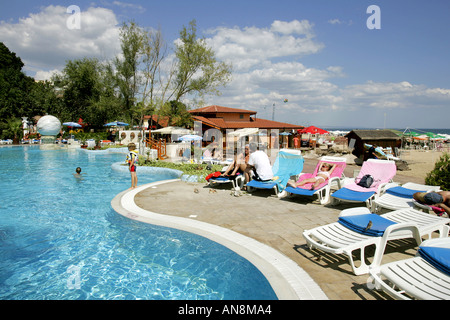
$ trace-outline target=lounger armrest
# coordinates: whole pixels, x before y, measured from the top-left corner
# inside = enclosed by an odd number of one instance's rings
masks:
[[[404,222],[402,223],[398,223],[388,226],[384,232],[383,237],[387,240],[385,241],[395,238],[395,234],[398,233],[404,233],[405,231],[409,231],[411,232],[413,237],[415,238],[418,245],[422,242],[421,235],[420,237],[420,232],[416,223],[412,222]]]
[[[386,186],[390,183],[388,182],[384,183],[381,183],[378,187],[376,194],[377,196],[381,196],[385,191],[387,189]]]
[[[411,222],[407,222],[403,223],[398,223],[388,226],[385,231],[377,247],[371,266],[378,268],[381,264],[385,249],[389,240],[392,240],[405,238],[408,232],[411,232],[411,236],[415,239],[418,245],[420,245],[422,241],[419,230],[416,224]],[[395,235],[398,234],[398,237]]]
[[[335,180],[337,184],[338,185],[338,189],[341,189],[343,185],[341,185],[341,182],[344,180],[339,177],[333,177],[329,179],[328,184],[330,187]]]

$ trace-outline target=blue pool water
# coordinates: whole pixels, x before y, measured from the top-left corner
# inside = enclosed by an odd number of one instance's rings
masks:
[[[113,197],[130,186],[130,174],[115,171],[110,167],[113,163],[125,160],[123,154],[101,154],[87,153],[80,150],[40,150],[38,146],[0,147],[0,299],[193,299],[276,299],[276,295],[263,275],[249,262],[223,246],[202,237],[174,229],[150,225],[130,220],[114,212],[110,204]],[[139,173],[139,185],[174,177]],[[75,179],[73,174],[79,165],[85,175],[82,180]]]

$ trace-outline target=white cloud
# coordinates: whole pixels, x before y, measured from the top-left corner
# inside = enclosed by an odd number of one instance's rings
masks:
[[[114,13],[108,9],[91,7],[85,11],[81,11],[80,20],[80,29],[69,29],[66,22],[72,16],[66,12],[67,8],[62,6],[50,6],[42,9],[40,13],[31,13],[28,17],[19,19],[17,23],[0,22],[0,34],[2,34],[2,40],[10,50],[17,53],[25,64],[25,72],[39,72],[40,77],[50,70],[60,69],[64,66],[66,61],[86,57],[96,57],[100,59],[110,59],[118,53],[120,48],[118,23]]]
[[[275,58],[295,57],[297,59],[303,56],[316,53],[325,46],[314,39],[314,34],[312,31],[313,25],[306,20],[300,21],[295,20],[290,22],[275,21],[270,28],[246,27],[242,29],[237,27],[231,28],[220,27],[215,29],[209,30],[211,37],[207,39],[208,45],[214,49],[218,58],[224,61],[232,61],[234,69],[239,71],[248,70],[265,62]]]

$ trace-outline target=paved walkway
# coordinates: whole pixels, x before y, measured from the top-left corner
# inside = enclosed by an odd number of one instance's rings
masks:
[[[228,229],[255,240],[276,250],[294,262],[309,275],[329,299],[336,300],[372,300],[389,298],[383,294],[369,289],[367,283],[369,275],[356,276],[351,272],[351,268],[346,257],[327,254],[319,254],[308,249],[302,235],[302,231],[337,221],[339,212],[346,208],[354,207],[359,205],[340,204],[336,206],[326,205],[320,205],[317,200],[306,197],[295,196],[287,199],[280,199],[274,196],[273,191],[258,190],[252,194],[245,194],[239,197],[232,196],[230,192],[230,184],[212,188],[200,183],[190,183],[179,181],[174,181],[137,191],[132,199],[139,208],[172,217],[174,216],[207,223]],[[396,241],[389,246],[383,259],[383,263],[407,258],[415,255],[416,249],[414,241]],[[404,177],[400,173],[395,177],[396,182],[404,182],[411,181],[419,183],[424,183],[419,179]],[[306,161],[304,172],[312,171],[317,161]],[[346,170],[346,176],[353,176],[353,170],[360,167],[349,165]]]

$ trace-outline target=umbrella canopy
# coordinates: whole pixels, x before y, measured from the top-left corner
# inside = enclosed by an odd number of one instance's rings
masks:
[[[129,124],[123,122],[117,121],[113,121],[115,122],[111,122],[104,125],[105,126],[128,126]]]
[[[239,129],[233,132],[227,134],[227,135],[232,136],[246,136],[254,134],[256,134],[259,132],[259,128],[242,128],[244,129]]]
[[[329,132],[323,129],[314,126],[310,126],[308,127],[307,127],[298,131],[299,133],[303,133],[320,134],[324,134],[329,133]]]
[[[291,133],[287,132],[283,132],[281,133],[280,134],[280,135],[285,136],[291,135]]]
[[[151,133],[170,134],[182,134],[186,135],[191,133],[192,132],[191,130],[179,127],[178,127],[171,126],[167,127],[155,130],[152,130]]]
[[[79,128],[83,127],[79,124],[75,122],[67,122],[63,123],[64,126],[73,127]]]
[[[180,137],[178,140],[181,141],[198,141],[203,139],[202,137],[197,135],[193,135],[189,134],[190,135],[185,135]]]

